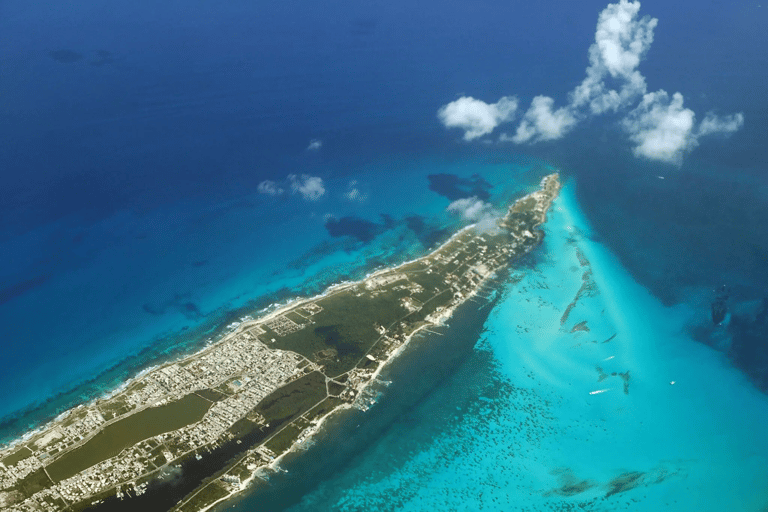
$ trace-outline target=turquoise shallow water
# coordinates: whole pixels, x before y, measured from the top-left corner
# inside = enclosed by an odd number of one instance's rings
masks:
[[[321,484],[314,486],[291,510],[600,510],[763,511],[768,504],[768,439],[763,434],[768,415],[768,401],[717,353],[693,341],[685,332],[694,312],[683,307],[665,308],[630,277],[606,248],[590,239],[590,228],[574,199],[572,183],[564,189],[546,226],[547,237],[533,264],[515,272],[485,321],[477,343],[441,383],[394,419],[379,435],[364,442],[358,453],[345,458]],[[366,415],[391,414],[386,398]],[[586,286],[562,324],[563,315],[584,283],[584,272],[589,272]],[[429,367],[431,358],[417,349],[404,357],[420,357],[419,364]],[[241,502],[238,510],[261,510],[258,499]],[[589,331],[571,329],[585,321]],[[626,391],[621,373],[629,376]],[[404,395],[401,390],[383,392]]]
[[[768,390],[768,229],[768,143],[768,96],[759,94],[767,80],[768,10],[758,2],[642,0],[639,15],[659,19],[652,47],[639,66],[650,91],[680,92],[699,122],[708,114],[745,113],[744,127],[730,138],[704,137],[678,168],[635,158],[621,120],[631,108],[581,123],[560,140],[524,146],[497,142],[501,132],[513,135],[517,120],[474,142],[463,140],[461,130],[445,128],[436,115],[441,106],[466,95],[490,103],[512,94],[519,99],[518,120],[536,95],[550,95],[558,109],[584,75],[598,17],[607,0],[537,2],[281,2],[131,1],[36,2],[5,0],[0,5],[0,31],[11,44],[0,45],[0,323],[3,327],[0,363],[0,445],[71,407],[108,392],[144,368],[195,350],[241,316],[420,254],[463,223],[444,211],[450,200],[428,188],[427,174],[446,173],[465,180],[476,173],[493,184],[490,200],[496,206],[539,179],[548,163],[576,176],[578,207],[569,191],[553,216],[547,243],[522,269],[523,279],[482,311],[456,316],[447,335],[426,338],[390,370],[392,381],[371,414],[340,416],[307,455],[291,461],[289,474],[272,476],[269,500],[243,500],[242,510],[321,509],[478,508],[570,508],[595,499],[592,508],[628,503],[638,510],[659,505],[665,492],[681,508],[753,508],[764,505],[764,401],[707,343],[722,351],[764,390]],[[575,246],[590,260],[598,295],[581,297],[561,331],[560,318],[583,281]],[[328,217],[351,217],[378,235],[364,243],[349,236],[331,237],[324,223]],[[288,174],[322,177],[327,193],[317,202],[289,193]],[[707,316],[717,288],[730,287],[730,324],[716,328]],[[613,477],[633,470],[639,487],[603,501]],[[257,192],[264,179],[278,181],[287,193],[275,198]],[[567,224],[582,227],[571,244],[554,227]],[[570,497],[546,493],[559,489],[581,483],[584,490]],[[605,245],[596,244],[578,209],[583,209]],[[614,373],[629,371],[629,395]],[[628,273],[654,293],[666,309],[628,277]],[[575,323],[586,320],[590,331],[569,332]]]
[[[206,202],[182,201],[144,212],[122,211],[105,220],[82,241],[89,263],[54,276],[33,291],[3,305],[2,318],[6,319],[10,358],[19,358],[12,371],[2,373],[0,382],[11,391],[0,405],[0,442],[6,442],[73,406],[110,391],[145,367],[202,347],[227,325],[270,304],[321,292],[327,286],[346,279],[359,279],[371,270],[417,257],[467,222],[444,211],[451,200],[429,189],[429,174],[451,174],[467,180],[477,172],[489,183],[490,203],[502,208],[513,194],[535,185],[540,164],[528,158],[516,163],[489,163],[485,157],[453,159],[427,156],[413,160],[379,159],[347,170],[335,159],[310,171],[324,178],[325,194],[319,201],[306,201],[295,195],[274,197],[246,189],[234,198],[212,198]],[[363,243],[349,236],[331,237],[324,226],[326,216],[359,218],[375,224],[382,231],[372,240]],[[11,349],[35,345],[36,350],[21,357]],[[425,226],[418,234],[407,221],[417,217]],[[353,186],[361,193],[352,201],[346,196]],[[385,229],[381,214],[389,215],[392,225]],[[29,316],[29,322],[12,321]]]

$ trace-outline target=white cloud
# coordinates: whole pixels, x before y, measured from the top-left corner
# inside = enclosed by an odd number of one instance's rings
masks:
[[[504,134],[499,140],[510,140],[516,143],[530,143],[559,139],[571,130],[581,118],[617,110],[628,106],[645,93],[647,88],[645,78],[637,69],[653,41],[653,32],[658,20],[649,17],[637,18],[641,3],[622,0],[616,4],[610,4],[600,13],[595,34],[595,41],[589,49],[590,64],[586,71],[586,78],[569,95],[570,103],[566,106],[553,111],[554,100],[545,96],[536,96],[513,137]],[[490,105],[470,97],[464,97],[442,107],[437,114],[446,127],[460,127],[465,129],[465,139],[470,140],[492,132],[501,121],[495,116],[495,105]],[[607,80],[617,85],[619,89],[610,89]]]
[[[278,186],[276,182],[270,180],[266,180],[259,183],[257,188],[259,193],[264,194],[272,195],[274,196],[282,194],[284,190]]]
[[[288,177],[292,192],[301,194],[304,199],[314,201],[318,200],[325,194],[325,190],[323,180],[319,177],[314,177],[304,174],[300,176],[291,173]]]
[[[360,190],[357,180],[352,180],[349,184],[347,190],[345,194],[345,198],[351,201],[358,202],[363,202],[367,200],[368,195]]]
[[[630,138],[636,145],[633,151],[636,156],[681,165],[684,154],[698,146],[700,137],[713,134],[729,135],[737,131],[743,126],[744,116],[740,113],[724,116],[717,116],[711,112],[707,114],[702,122],[696,128],[695,121],[695,113],[683,106],[684,98],[679,92],[672,95],[671,101],[667,92],[663,90],[646,94],[638,106],[626,116],[622,123]]]
[[[553,111],[552,107],[554,103],[554,99],[544,96],[538,96],[533,99],[531,106],[526,113],[512,140],[514,143],[535,142],[560,138],[574,126],[577,121],[570,109],[565,107]]]
[[[609,4],[599,15],[595,38],[595,43],[590,49],[590,58],[592,66],[604,67],[613,77],[621,76],[626,77],[631,76],[650,47],[653,41],[653,31],[658,23],[657,19],[646,16],[641,19],[636,19],[641,5],[639,1],[632,2],[622,0],[617,4]]]
[[[345,196],[348,200],[353,201],[359,201],[361,202],[366,200],[367,196],[359,191],[360,190],[356,188],[351,188],[353,189],[348,190]]]
[[[653,32],[659,20],[646,16],[638,20],[640,3],[622,0],[616,4],[610,4],[600,13],[595,34],[595,41],[589,49],[590,66],[587,68],[585,80],[571,93],[571,105],[576,108],[588,106],[591,113],[595,115],[617,110],[626,106],[645,93],[647,89],[645,79],[637,68],[649,49],[653,41]],[[607,88],[606,80],[610,80],[619,86],[619,90]]]
[[[318,139],[312,139],[306,149],[310,151],[315,151],[319,150],[322,146],[322,141]]]
[[[729,135],[736,132],[743,126],[744,120],[744,115],[740,113],[724,116],[718,116],[709,111],[699,126],[698,131],[698,136],[703,136],[713,134]]]
[[[532,143],[559,139],[569,132],[581,120],[601,114],[623,112],[634,107],[621,123],[635,144],[634,152],[637,156],[679,164],[684,154],[697,146],[699,136],[714,134],[730,134],[743,127],[744,117],[741,113],[718,117],[711,113],[707,114],[699,126],[695,127],[695,114],[682,106],[684,96],[675,92],[671,100],[664,90],[648,94],[646,80],[638,68],[650,49],[658,20],[649,16],[639,17],[640,1],[621,0],[607,6],[599,15],[595,33],[595,42],[589,47],[589,63],[584,80],[569,94],[569,104],[553,111],[554,100],[546,96],[536,95],[513,135],[502,134],[498,140],[519,143]],[[465,131],[465,140],[471,140],[490,133],[502,122],[511,120],[517,107],[517,100],[509,97],[501,98],[514,101],[513,108],[502,112],[506,115],[499,115],[499,103],[490,105],[470,97],[464,97],[440,108],[437,114],[446,127],[462,127]]]
[[[518,104],[516,97],[502,97],[497,103],[489,104],[477,99],[465,96],[443,106],[438,110],[438,117],[446,128],[460,128],[465,130],[464,139],[468,141],[472,140],[492,132],[500,123],[513,120]]]
[[[697,139],[694,133],[695,113],[691,110],[683,107],[683,96],[679,93],[675,93],[670,101],[668,94],[664,90],[644,95],[641,102],[623,121],[623,125],[629,134],[630,138],[636,145],[633,150],[636,156],[673,163],[680,164],[684,153],[693,149],[697,144]]]
[[[479,219],[490,210],[490,206],[486,203],[478,198],[474,196],[470,198],[464,198],[453,201],[447,208],[450,213],[459,214],[465,220],[475,221]]]
[[[483,232],[492,232],[498,229],[497,222],[501,215],[489,204],[474,196],[469,198],[464,198],[456,200],[450,203],[446,209],[450,213],[461,216],[461,218],[474,223],[477,229]]]

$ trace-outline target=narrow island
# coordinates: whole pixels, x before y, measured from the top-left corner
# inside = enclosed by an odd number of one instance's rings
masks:
[[[313,435],[328,416],[345,407],[368,408],[366,388],[419,330],[443,323],[460,304],[472,297],[490,277],[539,244],[544,234],[536,228],[546,221],[546,214],[561,187],[558,173],[544,177],[538,190],[514,202],[493,230],[482,231],[470,225],[432,252],[415,260],[371,274],[362,281],[335,286],[319,296],[294,301],[265,316],[246,322],[216,343],[188,357],[164,364],[132,379],[117,393],[73,409],[0,452],[0,509],[20,512],[45,511],[124,510],[201,512],[241,491],[266,467],[274,467],[282,456]]]

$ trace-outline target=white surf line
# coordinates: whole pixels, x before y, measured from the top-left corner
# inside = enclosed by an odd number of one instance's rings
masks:
[[[590,395],[595,395],[603,393],[608,391],[612,388],[604,388],[606,389],[602,389],[589,392]]]

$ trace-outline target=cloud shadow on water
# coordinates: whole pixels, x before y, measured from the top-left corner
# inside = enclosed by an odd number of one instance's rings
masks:
[[[170,311],[181,313],[189,320],[199,320],[205,316],[196,304],[189,300],[191,293],[177,294],[163,302],[159,303],[145,303],[142,307],[145,312],[155,316],[161,316]]]
[[[0,304],[3,304],[23,295],[27,292],[42,285],[50,279],[50,275],[41,275],[12,285],[4,288],[0,289]]]
[[[48,54],[51,58],[57,62],[62,63],[72,63],[77,62],[83,59],[83,55],[79,53],[69,49],[60,49],[58,50],[53,50],[48,52]]]
[[[406,225],[414,234],[419,240],[422,246],[428,249],[435,246],[449,238],[451,234],[451,230],[444,228],[437,228],[428,224],[423,216],[416,215],[412,215],[405,218]]]
[[[99,67],[109,64],[114,63],[115,61],[114,57],[111,52],[104,50],[98,50],[94,59],[90,63],[92,66]]]
[[[463,198],[476,197],[482,200],[486,200],[490,198],[490,190],[493,186],[485,180],[480,175],[475,174],[470,178],[466,178],[460,177],[454,174],[441,173],[437,174],[428,175],[429,185],[429,189],[452,201]]]
[[[331,217],[326,220],[325,226],[329,234],[333,237],[338,237],[349,236],[361,242],[366,243],[372,241],[375,237],[394,226],[394,221],[389,215],[382,215],[383,224],[375,223],[359,217],[353,216],[346,216],[338,219]]]

